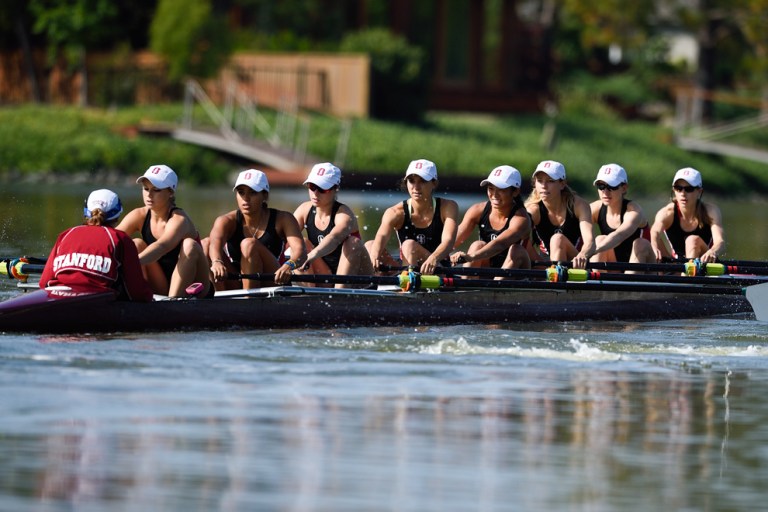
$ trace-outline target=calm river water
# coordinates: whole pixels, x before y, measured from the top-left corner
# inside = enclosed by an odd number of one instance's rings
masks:
[[[382,328],[52,336],[0,334],[0,510],[27,511],[180,510],[381,511],[468,510],[743,510],[764,508],[768,458],[768,326],[748,315],[690,321],[520,324],[423,328],[403,327]],[[5,189],[0,192],[0,255],[45,255],[59,230],[79,221],[86,187],[67,189]],[[767,260],[766,203],[722,202],[732,258]],[[179,204],[191,212],[204,234],[215,216],[233,207],[231,191],[213,189],[180,192]],[[402,198],[402,194],[348,193],[340,198],[363,213],[364,239],[373,235],[383,208]],[[271,204],[291,210],[305,196],[300,190],[272,194]],[[127,208],[140,204],[138,187],[118,189]],[[0,300],[18,293],[10,284],[0,284]],[[460,199],[462,210],[482,196],[465,196]],[[651,213],[664,201],[642,201]]]

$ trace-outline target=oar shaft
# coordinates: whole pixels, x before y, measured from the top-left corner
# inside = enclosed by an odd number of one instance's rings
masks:
[[[291,282],[308,282],[322,284],[363,284],[392,285],[413,291],[428,289],[450,290],[455,289],[517,289],[614,291],[691,294],[724,295],[743,295],[743,288],[736,286],[707,286],[692,284],[660,283],[604,282],[556,282],[521,280],[494,280],[476,279],[470,280],[432,275],[422,275],[411,273],[406,273],[396,276],[323,275],[308,274],[292,276]],[[230,277],[241,279],[245,278],[261,281],[274,281],[274,274],[264,273],[234,275]]]
[[[623,271],[656,272],[678,272],[690,275],[708,275],[713,276],[729,274],[743,274],[768,275],[768,267],[728,265],[721,263],[712,263],[702,264],[698,267],[693,263],[688,262],[676,263],[637,263],[615,262],[590,262],[586,265],[591,269]],[[531,263],[535,266],[548,266],[557,265],[570,268],[570,262],[536,261]]]
[[[18,262],[14,265],[12,260],[2,260],[0,263],[0,274],[8,276],[10,278],[26,279],[31,274],[41,274],[46,266],[42,264]]]
[[[319,284],[355,284],[364,285],[368,284],[400,286],[400,276],[373,276],[351,275],[331,275],[309,274],[293,274],[291,278],[290,282],[303,282]],[[229,276],[234,279],[247,279],[265,282],[274,282],[275,273],[254,273],[250,274],[236,274]]]
[[[692,276],[637,274],[610,273],[572,269],[567,269],[560,280],[573,281],[596,281],[600,282],[611,281],[669,283],[699,284],[706,285],[722,285],[726,284],[739,285],[747,285],[766,280],[758,277],[712,277]],[[435,273],[444,275],[519,278],[538,278],[551,280],[546,270],[511,269],[503,269],[479,267],[438,267]]]

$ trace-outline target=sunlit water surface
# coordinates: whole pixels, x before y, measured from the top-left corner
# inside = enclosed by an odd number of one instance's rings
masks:
[[[1,483],[0,510],[315,510],[620,510],[743,510],[763,505],[768,441],[768,329],[749,317],[680,322],[469,326],[413,329],[402,327],[304,331],[179,333],[83,336],[0,335]]]
[[[764,508],[768,466],[768,327],[749,316],[640,323],[589,322],[413,328],[405,327],[345,329],[50,336],[0,334],[0,511],[193,510],[399,511],[450,510],[743,510]],[[26,210],[14,209],[3,217],[2,253],[41,254],[58,231],[78,218],[62,218],[62,206],[79,209],[75,196],[55,195],[41,202],[22,196]],[[228,207],[229,196],[222,192],[208,215]],[[759,235],[745,257],[766,253]],[[378,211],[393,198],[378,196],[367,205]],[[0,300],[17,292],[3,283]]]

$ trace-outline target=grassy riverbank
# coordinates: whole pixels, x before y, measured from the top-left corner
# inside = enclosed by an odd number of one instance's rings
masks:
[[[548,121],[545,116],[496,116],[476,114],[431,113],[423,126],[416,127],[372,120],[355,120],[344,167],[346,172],[400,175],[412,158],[427,158],[436,162],[441,176],[483,178],[493,166],[504,163],[518,167],[526,180],[538,161],[545,159],[554,159],[565,163],[571,184],[580,192],[589,188],[599,166],[610,161],[620,163],[628,170],[633,193],[638,195],[665,193],[676,169],[687,166],[696,167],[703,173],[707,189],[722,195],[742,193],[768,193],[768,176],[763,165],[747,161],[686,152],[673,145],[671,130],[652,123],[623,121],[603,111],[593,116],[581,112],[560,115],[554,123],[555,140],[546,150],[541,139]],[[68,179],[68,174],[97,183],[115,182],[141,172],[152,163],[167,163],[182,174],[183,179],[196,183],[222,183],[233,171],[251,163],[230,159],[211,151],[167,139],[139,135],[135,127],[140,123],[176,123],[182,118],[182,105],[166,105],[102,110],[28,105],[0,108],[0,179]],[[320,116],[312,118],[307,151],[322,159],[333,160],[336,151],[338,122]]]

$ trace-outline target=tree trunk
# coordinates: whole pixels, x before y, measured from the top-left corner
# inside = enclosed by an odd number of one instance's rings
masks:
[[[24,66],[30,86],[33,103],[41,103],[41,97],[39,85],[36,76],[36,71],[29,41],[21,12],[18,9],[15,13],[15,27],[22,51]]]
[[[716,33],[720,24],[719,17],[711,6],[711,0],[702,0],[700,8],[704,15],[704,21],[699,29],[697,37],[699,46],[699,60],[695,78],[697,88],[705,92],[703,96],[699,96],[701,118],[705,123],[713,118],[713,104],[710,98],[710,93],[714,92],[716,84],[715,72],[717,59],[716,44]]]
[[[88,107],[88,75],[86,54],[86,50],[84,46],[82,46],[79,51],[79,59],[80,73],[81,77],[79,91],[79,105],[82,107]]]

